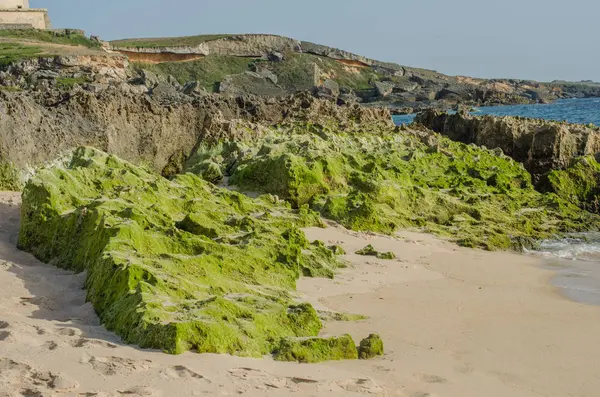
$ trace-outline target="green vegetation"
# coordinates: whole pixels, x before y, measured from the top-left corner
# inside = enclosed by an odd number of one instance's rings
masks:
[[[594,156],[586,156],[578,159],[572,166],[565,170],[556,170],[551,172],[547,175],[548,187],[550,191],[554,192],[562,198],[582,208],[595,213],[600,213],[600,165]]]
[[[29,40],[52,43],[70,45],[79,45],[91,48],[98,48],[102,45],[96,41],[90,39],[81,34],[76,31],[69,31],[68,29],[64,31],[41,30],[33,29],[9,29],[5,30],[0,30],[0,37],[5,38],[11,38],[25,40]]]
[[[22,186],[17,169],[10,163],[4,162],[0,159],[0,191],[19,191],[22,187]]]
[[[57,85],[58,88],[67,91],[73,89],[75,85],[81,85],[89,82],[90,81],[88,77],[84,76],[80,77],[74,78],[63,77],[60,77],[56,79]]]
[[[371,359],[377,356],[380,356],[384,354],[384,349],[383,342],[380,336],[376,334],[372,334],[366,338],[362,340],[359,346],[358,351],[358,357],[363,360],[367,359]]]
[[[358,353],[355,343],[350,335],[344,335],[339,337],[325,338],[288,338],[282,339],[278,348],[275,353],[275,359],[279,361],[295,361],[303,363],[316,363],[326,361],[358,359]]]
[[[321,242],[310,243],[299,228],[322,225],[319,215],[305,207],[293,211],[289,205],[270,195],[253,199],[214,186],[191,174],[177,176],[171,181],[91,148],[79,148],[73,152],[72,157],[50,167],[38,170],[24,189],[19,247],[54,265],[76,271],[87,271],[86,287],[89,299],[106,327],[120,335],[126,342],[179,354],[187,350],[257,357],[281,349],[283,338],[315,337],[323,325],[311,304],[295,302],[295,283],[300,275],[331,277],[340,264],[336,255]],[[310,360],[310,346],[302,345],[302,354]],[[315,358],[335,354],[319,351],[312,353]],[[294,352],[278,358],[295,357]],[[341,351],[340,359],[350,356]]]
[[[188,169],[193,169],[194,164],[209,160],[221,165],[222,173],[230,176],[229,182],[246,190],[275,194],[299,208],[305,205],[353,230],[392,233],[401,228],[415,228],[451,238],[461,245],[489,249],[520,249],[524,246],[532,246],[535,239],[549,238],[566,232],[598,230],[600,218],[581,209],[555,194],[541,194],[533,188],[530,175],[520,164],[497,152],[459,143],[431,133],[365,125],[356,126],[319,125],[297,123],[284,125],[269,131],[262,139],[242,142],[220,142],[200,147],[188,164]]]
[[[133,47],[137,48],[160,47],[189,46],[196,46],[208,41],[212,41],[233,36],[230,34],[217,34],[215,35],[199,35],[195,36],[173,37],[151,38],[142,38],[124,39],[112,41],[111,45],[115,47]]]
[[[15,43],[0,43],[0,66],[5,66],[20,60],[38,57],[42,54],[42,50],[39,46],[35,46]],[[4,32],[1,29],[0,32]]]
[[[290,92],[312,89],[315,85],[315,64],[323,75],[329,76],[341,86],[358,91],[373,89],[371,83],[380,79],[380,75],[373,68],[351,68],[331,59],[308,54],[300,54],[291,52],[286,54],[286,60],[279,62],[272,62],[250,58],[230,56],[208,56],[195,61],[181,62],[168,62],[156,64],[138,63],[133,65],[134,70],[145,69],[163,76],[172,75],[182,84],[192,81],[199,81],[202,87],[210,91],[215,91],[225,76],[238,74],[261,67],[265,67],[275,73],[278,77],[278,85]]]
[[[250,58],[246,58],[230,56],[208,56],[199,60],[186,62],[172,62],[156,64],[149,64],[137,63],[133,65],[134,69],[143,69],[151,71],[159,75],[171,75],[177,79],[181,84],[192,81],[199,81],[202,86],[210,92],[216,91],[218,84],[227,75],[242,73],[248,70],[250,65],[254,60]]]
[[[376,250],[375,249],[372,245],[369,245],[364,248],[355,252],[357,255],[368,256],[374,256],[378,258],[379,259],[391,260],[396,259],[396,255],[392,252],[387,252],[383,253]]]
[[[284,61],[281,62],[269,63],[269,67],[274,73],[278,75],[280,85],[287,89],[294,90],[312,89],[314,86],[314,70],[315,65],[319,68],[322,74],[337,82],[340,86],[350,88],[357,91],[372,89],[371,81],[379,80],[379,74],[375,72],[372,68],[360,68],[360,69],[349,67],[332,59],[309,54],[301,54],[288,52]]]

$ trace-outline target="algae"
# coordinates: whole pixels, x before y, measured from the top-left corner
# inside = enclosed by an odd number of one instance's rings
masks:
[[[289,204],[269,194],[253,200],[238,193],[219,188],[191,174],[180,175],[168,180],[129,163],[94,149],[82,147],[75,150],[71,157],[50,167],[38,170],[24,188],[19,247],[56,266],[77,271],[87,271],[86,290],[90,301],[106,327],[120,335],[125,342],[176,353],[192,350],[202,353],[226,353],[244,356],[260,356],[280,349],[282,338],[315,337],[323,324],[312,305],[295,301],[295,283],[301,274],[330,277],[340,264],[334,252],[321,244],[311,244],[299,228],[322,225],[318,214],[306,207],[294,211]],[[315,352],[313,357],[321,357],[322,352]]]
[[[366,338],[361,341],[358,350],[358,358],[362,360],[370,359],[384,354],[384,349],[383,342],[380,336],[376,334],[371,334]]]
[[[7,162],[3,162],[0,158],[0,191],[17,191],[21,190],[22,186],[18,171],[14,165]]]
[[[355,343],[350,335],[343,335],[339,337],[323,338],[316,337],[310,338],[285,338],[281,340],[280,344],[275,353],[274,358],[278,361],[295,361],[303,363],[316,363],[325,361],[346,360],[351,360],[359,358]]]
[[[380,252],[375,249],[372,245],[369,245],[364,248],[355,252],[357,255],[368,256],[374,256],[378,258],[379,259],[391,260],[396,259],[396,255],[392,252]]]
[[[551,172],[546,176],[547,182],[547,188],[562,198],[589,211],[596,213],[600,213],[600,165],[594,156],[585,156],[575,160],[574,164],[565,170],[555,170]]]
[[[433,132],[387,127],[349,121],[342,126],[332,123],[320,125],[303,122],[289,123],[271,128],[259,139],[232,142],[224,141],[201,145],[186,167],[191,170],[201,161],[211,161],[219,164],[224,175],[229,176],[229,183],[244,190],[270,193],[286,200],[294,207],[308,206],[326,218],[332,219],[353,230],[391,234],[402,228],[412,228],[449,238],[464,246],[488,249],[522,249],[523,245],[532,246],[534,240],[555,237],[567,232],[597,230],[600,218],[581,209],[571,202],[556,194],[539,192],[534,189],[530,175],[521,164],[497,152],[452,141]]]

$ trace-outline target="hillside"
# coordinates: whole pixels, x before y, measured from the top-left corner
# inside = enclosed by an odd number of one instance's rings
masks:
[[[600,84],[589,82],[572,83],[559,81],[550,83],[510,79],[480,79],[458,76],[448,76],[434,71],[378,61],[345,51],[321,45],[273,35],[202,35],[198,36],[117,40],[110,43],[113,50],[128,56],[133,61],[136,68],[150,70],[165,77],[171,74],[181,85],[196,79],[200,86],[212,92],[233,93],[248,93],[273,96],[285,95],[302,90],[313,90],[317,96],[338,99],[341,103],[361,102],[367,104],[388,106],[402,109],[406,112],[431,106],[448,107],[461,103],[469,105],[482,105],[549,102],[560,98],[600,96]]]

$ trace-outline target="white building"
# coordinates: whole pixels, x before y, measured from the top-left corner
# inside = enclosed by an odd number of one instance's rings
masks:
[[[33,9],[29,7],[29,0],[0,0],[0,29],[22,29],[27,28],[46,29],[50,28],[50,23],[46,9]]]

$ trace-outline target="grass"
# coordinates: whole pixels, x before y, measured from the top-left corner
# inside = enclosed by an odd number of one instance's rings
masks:
[[[314,80],[313,75],[314,65],[316,64],[322,72],[321,75],[326,75],[337,82],[341,86],[350,88],[359,91],[373,88],[370,83],[379,79],[380,75],[371,68],[352,69],[332,59],[309,54],[299,54],[290,52],[286,54],[286,60],[282,62],[270,64],[270,68],[278,75],[280,85],[286,88],[295,90],[302,89],[312,89]]]
[[[134,70],[143,69],[151,71],[160,75],[171,75],[177,79],[181,84],[191,81],[199,81],[203,87],[209,91],[214,91],[219,82],[227,75],[242,73],[247,70],[254,59],[229,56],[209,56],[202,59],[195,61],[175,63],[175,62],[156,64],[137,63],[133,65]]]
[[[81,76],[83,77],[71,78],[65,77],[57,78],[57,85],[59,89],[66,90],[70,90],[76,85],[81,85],[90,81],[87,77]]]
[[[101,45],[97,42],[90,39],[78,33],[60,33],[46,30],[26,29],[16,29],[14,30],[0,30],[0,38],[4,38],[25,39],[58,44],[71,45],[79,45],[91,48],[99,48]]]
[[[159,47],[182,46],[196,46],[202,43],[216,40],[233,36],[230,34],[215,34],[213,35],[203,35],[191,36],[175,37],[153,38],[142,38],[124,39],[112,41],[111,44],[116,47],[134,47],[138,48]]]
[[[38,46],[32,46],[16,43],[0,43],[0,66],[4,66],[12,63],[16,61],[24,59],[33,58],[41,55],[42,49]]]

